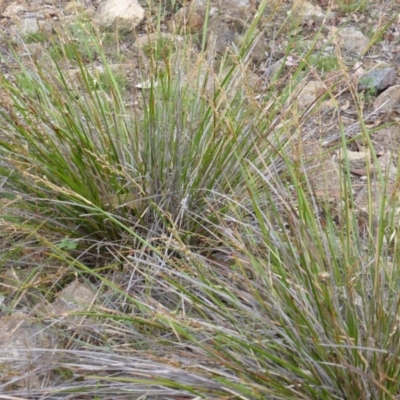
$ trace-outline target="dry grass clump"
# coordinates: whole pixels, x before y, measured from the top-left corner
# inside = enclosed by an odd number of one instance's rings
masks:
[[[58,349],[33,348],[33,354],[50,353],[46,364],[34,365],[19,376],[1,370],[0,395],[29,398],[198,399],[394,399],[399,393],[398,273],[397,266],[397,234],[387,235],[394,223],[381,218],[361,225],[355,214],[349,179],[344,172],[339,190],[343,200],[334,210],[317,196],[307,172],[307,160],[297,153],[304,138],[299,133],[318,112],[320,102],[303,112],[294,95],[313,70],[311,51],[288,73],[281,67],[261,94],[248,81],[251,45],[227,53],[216,70],[212,50],[189,57],[190,43],[180,46],[161,70],[159,63],[144,77],[136,108],[128,109],[124,89],[111,68],[93,31],[89,40],[105,69],[101,80],[94,80],[92,65],[71,39],[67,48],[48,49],[54,65],[20,64],[16,81],[1,75],[1,85],[9,100],[0,104],[0,141],[2,269],[36,267],[40,274],[26,275],[13,292],[9,315],[24,304],[58,339]],[[76,279],[97,292],[90,306],[57,316],[48,310],[57,292]],[[73,80],[59,67],[59,56],[69,52],[80,71]],[[34,375],[46,377],[29,389],[21,383]],[[0,367],[9,356],[0,348]],[[38,291],[30,292],[33,276]],[[346,139],[343,134],[340,146],[346,151]]]

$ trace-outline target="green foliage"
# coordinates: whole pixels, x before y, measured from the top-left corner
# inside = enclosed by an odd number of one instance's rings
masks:
[[[143,50],[146,56],[157,61],[165,60],[174,52],[176,45],[173,40],[166,38],[161,37],[149,42],[146,46],[144,46]]]
[[[77,244],[75,241],[69,240],[71,239],[67,236],[65,236],[57,246],[60,249],[70,250],[74,250],[77,248]]]
[[[8,153],[11,168],[15,171],[9,181],[29,199],[25,205],[37,208],[35,198],[50,190],[53,194],[43,204],[45,214],[51,202],[55,208],[54,217],[45,224],[54,224],[66,212],[72,224],[63,226],[63,235],[73,237],[79,234],[93,235],[99,239],[114,240],[124,234],[126,221],[141,228],[143,233],[151,226],[156,226],[155,232],[166,232],[178,223],[183,229],[185,240],[193,240],[207,225],[203,219],[205,208],[211,209],[210,218],[220,207],[220,195],[228,190],[243,191],[237,186],[241,172],[237,162],[237,157],[253,160],[256,154],[252,149],[258,139],[251,128],[253,123],[244,119],[243,106],[246,94],[237,92],[231,99],[219,97],[218,92],[233,90],[234,81],[228,76],[216,86],[217,91],[210,100],[201,89],[200,70],[193,75],[194,81],[181,85],[184,75],[191,73],[183,55],[177,54],[175,62],[181,70],[172,65],[147,89],[142,90],[144,107],[141,119],[127,113],[121,95],[120,78],[105,64],[105,72],[97,76],[86,67],[86,59],[80,54],[80,46],[73,41],[62,47],[63,54],[74,53],[81,73],[70,79],[57,69],[58,57],[54,57],[54,66],[43,69],[38,63],[33,70],[21,70],[21,77],[15,84],[4,80],[3,84],[11,94],[21,111],[20,115],[9,114],[3,109],[4,120],[11,127],[1,145]],[[24,176],[23,171],[27,162],[35,166],[35,173]],[[112,213],[104,220],[104,212]],[[30,90],[30,95],[26,97],[26,88]],[[242,73],[237,69],[236,77]]]
[[[366,11],[368,4],[368,0],[338,0],[338,2],[339,10],[344,13],[350,13],[358,11]]]
[[[49,36],[50,35],[45,32],[41,31],[37,31],[39,32],[29,34],[24,38],[24,42],[28,44],[31,43],[43,43],[47,41]]]
[[[77,61],[78,57],[82,61],[86,62],[95,60],[97,54],[96,50],[99,46],[98,42],[99,40],[97,33],[91,23],[87,19],[81,20],[78,19],[70,24],[67,28],[65,32],[59,32],[58,38],[50,41],[49,54],[55,62],[59,61],[63,59],[70,61]]]
[[[322,56],[320,54],[310,57],[310,64],[314,66],[318,71],[323,72],[329,72],[329,71],[337,69],[339,66],[337,55],[322,55]]]
[[[17,86],[21,88],[26,94],[30,96],[34,96],[35,94],[35,85],[31,78],[28,74],[24,73],[19,73],[21,74],[17,74],[15,78],[16,78]]]

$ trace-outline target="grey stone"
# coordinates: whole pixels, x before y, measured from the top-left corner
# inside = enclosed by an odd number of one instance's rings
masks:
[[[338,31],[337,35],[339,40],[339,42],[341,49],[347,52],[353,52],[358,54],[362,54],[367,48],[369,44],[369,39],[361,32],[353,28],[344,28]]]
[[[358,90],[371,90],[376,92],[381,91],[391,86],[395,83],[396,77],[396,70],[393,66],[388,68],[378,69],[371,71],[361,78],[359,83]]]

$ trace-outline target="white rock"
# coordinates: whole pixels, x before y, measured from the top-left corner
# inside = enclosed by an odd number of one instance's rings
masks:
[[[90,288],[86,285],[77,281],[73,281],[62,290],[59,294],[57,298],[51,305],[53,308],[57,309],[60,314],[69,312],[69,311],[73,310],[75,311],[89,308],[91,304],[95,301],[96,297],[96,293]]]
[[[390,87],[378,96],[375,100],[373,105],[375,110],[379,112],[389,112],[393,111],[395,107],[399,106],[400,102],[400,85],[396,85]]]
[[[292,11],[295,15],[301,16],[303,22],[308,20],[309,19],[322,19],[325,17],[325,13],[323,12],[321,7],[317,5],[314,5],[307,1],[302,1],[304,2],[296,2],[293,4]]]
[[[298,95],[297,100],[298,98],[299,104],[299,105],[305,108],[306,108],[312,104],[321,94],[321,93],[325,91],[325,85],[320,81],[309,81],[303,88]]]
[[[360,54],[364,52],[369,44],[369,39],[361,32],[352,28],[348,27],[340,30],[337,33],[341,49],[348,52],[354,52]]]
[[[106,0],[105,2],[101,3],[97,11],[94,16],[93,21],[102,27],[107,28],[115,27],[120,30],[132,30],[142,22],[144,18],[144,9],[139,4],[137,0]]]
[[[16,3],[18,2],[13,2],[15,3],[12,3],[6,8],[2,14],[2,17],[11,18],[17,16],[17,14],[29,11],[29,9],[24,5]]]
[[[22,21],[19,27],[19,33],[23,36],[30,34],[33,34],[38,32],[40,28],[38,21],[36,18],[27,18],[23,20]]]

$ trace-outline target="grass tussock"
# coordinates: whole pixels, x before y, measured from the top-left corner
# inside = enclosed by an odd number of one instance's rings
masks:
[[[328,65],[340,66],[344,75],[349,74],[343,62],[329,57],[323,62],[308,49],[291,68],[279,67],[260,93],[260,77],[254,78],[251,52],[256,40],[257,15],[242,46],[217,57],[211,43],[204,52],[195,52],[189,39],[169,48],[170,54],[146,47],[150,62],[132,86],[116,74],[95,31],[87,30],[76,45],[72,32],[62,32],[63,39],[48,45],[48,64],[32,58],[27,64],[14,52],[16,78],[2,74],[0,112],[0,170],[2,270],[35,266],[35,271],[20,278],[7,313],[26,305],[56,339],[57,349],[35,348],[32,353],[46,362],[18,371],[0,370],[0,393],[33,398],[92,398],[289,399],[396,399],[399,394],[399,284],[396,212],[383,201],[378,210],[370,199],[368,220],[360,221],[352,193],[348,161],[341,175],[339,202],[333,207],[315,192],[308,159],[301,151],[309,121],[321,117],[319,105],[326,99],[336,100],[332,89],[304,111],[297,98],[306,81]],[[97,293],[89,308],[72,310],[72,319],[62,319],[45,308],[68,283],[75,280],[84,282]],[[346,155],[348,143],[342,126],[340,147]],[[38,376],[41,382],[28,388],[22,382]],[[374,150],[365,127],[365,144]],[[8,356],[0,351],[0,366]],[[101,60],[101,79],[95,66]],[[75,67],[68,71],[61,66],[69,63]],[[385,191],[385,173],[379,175]],[[361,101],[353,90],[353,102]]]

